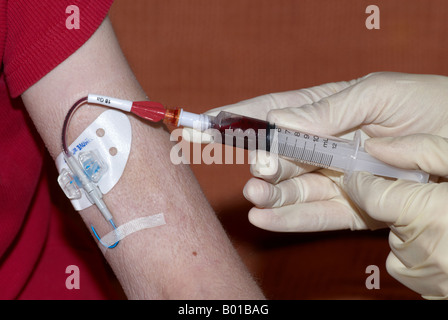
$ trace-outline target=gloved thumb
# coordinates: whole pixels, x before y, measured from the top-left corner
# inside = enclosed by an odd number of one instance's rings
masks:
[[[365,149],[369,154],[378,159],[389,164],[400,168],[414,170],[421,170],[433,175],[444,176],[448,176],[448,139],[439,136],[428,134],[415,134],[402,137],[393,137],[373,138],[365,141]]]

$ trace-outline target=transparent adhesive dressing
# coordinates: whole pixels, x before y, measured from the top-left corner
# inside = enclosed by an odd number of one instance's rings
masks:
[[[265,150],[291,160],[313,165],[322,168],[326,168],[346,173],[357,171],[365,171],[378,176],[414,181],[422,183],[428,182],[429,174],[418,170],[406,170],[389,165],[369,155],[361,145],[360,131],[356,132],[353,141],[332,137],[324,137],[291,129],[284,128],[268,122],[223,111],[215,117],[202,114],[200,115],[186,112],[181,109],[167,110],[164,121],[168,124],[193,128],[200,131],[213,130],[218,130],[221,136],[221,143],[250,150]]]

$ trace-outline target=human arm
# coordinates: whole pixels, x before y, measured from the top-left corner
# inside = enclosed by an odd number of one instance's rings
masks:
[[[162,127],[153,127],[131,116],[133,139],[129,161],[122,177],[112,191],[103,197],[114,217],[115,223],[119,225],[139,217],[146,216],[163,212],[167,223],[161,227],[138,232],[126,238],[115,248],[106,251],[106,258],[117,276],[128,297],[132,299],[194,298],[201,299],[255,299],[264,297],[241,261],[200,189],[198,184],[188,167],[181,165],[175,166],[170,161],[169,152],[172,146],[169,140],[169,135]],[[53,158],[62,151],[60,137],[64,118],[71,105],[78,99],[90,93],[98,93],[123,99],[144,100],[146,96],[125,60],[107,18],[93,36],[77,51],[61,64],[26,91],[22,96],[26,108]],[[75,115],[71,122],[68,141],[72,141],[105,109],[97,106],[84,106]],[[92,207],[80,213],[87,225],[94,225],[102,236],[111,229],[96,208]]]

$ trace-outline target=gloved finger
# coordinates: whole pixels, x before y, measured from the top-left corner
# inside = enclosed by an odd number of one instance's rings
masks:
[[[446,275],[438,268],[423,264],[418,266],[406,265],[392,250],[388,256],[386,262],[386,269],[391,276],[404,285],[412,290],[421,294],[424,299],[447,299],[446,289],[448,286],[448,281]],[[429,278],[433,281],[428,281]]]
[[[374,157],[387,163],[400,168],[416,170],[418,169],[437,176],[448,176],[448,139],[439,136],[427,134],[416,134],[402,137],[395,137],[373,138],[365,141],[365,148],[368,153]]]
[[[354,173],[346,183],[346,188],[349,194],[357,204],[375,219],[389,223],[405,225],[414,219],[419,213],[429,209],[421,206],[430,205],[435,206],[440,205],[440,199],[444,199],[445,185],[441,184],[419,184],[401,180],[391,181],[375,177],[365,173]],[[422,169],[430,174],[448,175],[447,161],[448,155],[448,145],[447,140],[441,137],[427,134],[418,134],[404,137],[373,139],[366,144],[367,150],[374,156],[393,165],[408,169]]]
[[[387,271],[391,276],[404,285],[414,291],[418,290],[419,285],[416,285],[415,277],[412,275],[412,271],[405,266],[391,250],[386,260],[386,267]]]
[[[359,221],[355,221],[351,209],[342,203],[332,200],[324,201],[306,202],[278,208],[261,209],[255,207],[250,210],[248,217],[250,222],[255,226],[266,230],[278,232],[307,232],[326,231],[348,229],[364,229],[365,225],[360,224]]]
[[[336,135],[350,130],[364,124],[378,123],[378,114],[381,114],[384,102],[378,92],[378,84],[382,81],[381,74],[376,74],[370,74],[362,78],[350,82],[351,86],[349,86],[344,89],[311,104],[304,105],[299,107],[291,107],[270,111],[267,118],[269,122],[272,122],[288,128],[302,130],[306,132],[329,136]]]
[[[234,113],[257,119],[266,120],[269,111],[273,109],[280,109],[290,107],[296,107],[315,102],[327,96],[343,90],[353,84],[355,81],[345,82],[340,82],[330,83],[310,88],[284,92],[269,94],[246,100],[233,104],[208,110],[205,114],[212,116],[216,116],[220,111],[225,111]],[[213,140],[210,135],[204,133],[202,137],[192,133],[194,130],[190,128],[184,128],[183,139],[190,142],[201,143],[208,143]]]
[[[351,198],[359,207],[376,220],[382,221],[389,224],[395,224],[400,217],[400,224],[405,224],[415,218],[422,209],[422,207],[429,202],[428,198],[437,188],[439,184],[421,184],[409,181],[401,180],[392,181],[377,177],[365,172],[355,172],[345,181],[345,188]]]
[[[389,244],[391,248],[393,254],[400,260],[400,264],[405,268],[411,268],[417,265],[421,265],[423,263],[428,259],[429,255],[433,254],[433,251],[429,250],[427,246],[413,245],[413,243],[418,237],[413,238],[404,240],[402,235],[398,232],[393,229],[389,234]],[[440,241],[435,234],[430,235],[434,238],[434,242]],[[433,246],[429,246],[431,249],[436,247],[434,244]]]
[[[415,235],[410,235],[407,240],[403,240],[403,235],[398,234],[393,229],[389,235],[389,243],[392,250],[387,260],[386,265],[388,271],[394,278],[415,291],[421,294],[427,299],[446,299],[448,296],[448,279],[446,271],[448,270],[448,259],[446,259],[446,244],[448,240],[448,235],[445,231],[446,223],[442,220],[446,219],[444,215],[436,217],[432,223],[423,225],[421,221],[417,222],[418,226],[410,227],[419,229]]]
[[[309,165],[295,162],[279,157],[275,154],[270,153],[262,150],[255,150],[249,153],[250,170],[253,176],[260,178],[270,183],[275,184],[281,181],[285,180],[316,170],[316,167]]]
[[[257,119],[265,120],[269,111],[275,109],[281,109],[291,107],[296,107],[317,102],[323,98],[334,94],[341,91],[354,84],[358,80],[353,80],[351,81],[344,81],[324,84],[322,85],[296,90],[268,94],[253,98],[241,101],[237,103],[208,110],[205,114],[215,116],[221,111],[225,111]]]
[[[337,187],[330,179],[318,173],[310,173],[297,177],[283,181],[275,185],[260,179],[254,178],[250,179],[243,189],[243,193],[246,198],[256,206],[260,208],[276,208],[293,204],[298,203],[318,201],[331,199],[339,194]]]

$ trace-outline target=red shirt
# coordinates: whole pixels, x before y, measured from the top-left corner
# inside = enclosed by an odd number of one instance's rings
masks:
[[[0,283],[0,299],[97,299],[122,298],[120,291],[114,290],[115,280],[86,228],[72,208],[67,205],[67,201],[55,183],[57,176],[53,162],[47,153],[18,96],[67,58],[88,40],[105,18],[113,0],[0,0],[0,53],[2,64],[0,71]],[[66,21],[72,12],[66,14],[66,9],[70,4],[79,7],[80,29],[70,29],[66,28]],[[66,267],[76,265],[80,272],[79,289],[68,289],[65,282],[73,273],[66,273]]]

